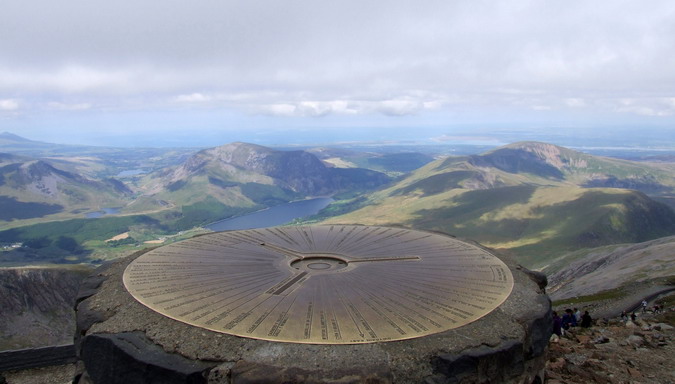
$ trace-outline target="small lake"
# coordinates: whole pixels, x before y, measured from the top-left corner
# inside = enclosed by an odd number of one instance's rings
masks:
[[[123,178],[124,177],[129,177],[143,174],[147,173],[145,170],[141,169],[133,169],[131,170],[127,170],[119,172],[115,177]]]
[[[205,227],[213,231],[234,230],[271,227],[285,224],[295,219],[309,216],[317,213],[332,202],[333,198],[316,198],[305,200],[292,202],[279,205],[260,211],[245,215],[216,222]]]
[[[120,212],[120,208],[104,208],[100,211],[87,213],[85,216],[87,218],[99,218],[103,216],[112,214],[116,214]]]

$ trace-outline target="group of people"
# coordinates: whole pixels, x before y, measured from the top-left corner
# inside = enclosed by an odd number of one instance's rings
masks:
[[[628,321],[629,317],[629,316],[626,311],[622,311],[621,315],[621,319],[624,323]],[[636,322],[637,316],[635,312],[633,311],[630,315],[630,319],[632,322]]]
[[[580,326],[584,328],[589,328],[592,324],[592,319],[588,311],[586,311],[582,314],[578,308],[571,309],[567,308],[561,318],[556,311],[553,311],[553,333],[559,336],[563,336],[564,332],[572,327]]]
[[[663,308],[657,304],[655,302],[655,304],[652,309],[653,314],[657,314],[661,313]],[[647,313],[648,311],[648,304],[646,300],[647,299],[643,300],[641,304],[643,313]]]

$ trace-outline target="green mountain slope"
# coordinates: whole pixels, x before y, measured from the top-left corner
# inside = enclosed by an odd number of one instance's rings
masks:
[[[48,217],[48,220],[80,216],[85,212],[96,211],[106,207],[115,207],[125,205],[130,199],[132,191],[116,179],[110,178],[99,180],[90,179],[78,174],[62,170],[45,161],[7,154],[0,154],[0,223],[13,221]]]
[[[374,170],[392,175],[398,175],[410,172],[423,166],[434,160],[432,156],[416,152],[386,153],[363,152],[345,149],[330,148],[324,147],[310,148],[306,151],[315,155],[320,159],[331,166],[339,168],[354,168],[359,167]]]
[[[432,162],[391,187],[368,196],[368,200],[358,202],[361,208],[342,216],[331,218],[328,222],[375,224],[398,224],[441,231],[477,241],[487,246],[511,251],[525,264],[535,267],[565,251],[623,242],[637,242],[675,234],[675,213],[666,205],[656,202],[649,196],[666,196],[673,193],[675,178],[672,174],[644,164],[597,157],[548,144],[528,142],[512,144],[481,155],[449,158]],[[594,185],[602,185],[607,179],[631,185],[636,189],[614,188],[590,188]]]
[[[207,196],[225,205],[256,209],[310,196],[326,195],[346,190],[356,190],[373,189],[389,181],[387,176],[378,172],[362,169],[344,169],[328,168],[315,156],[305,151],[278,151],[257,145],[242,143],[234,143],[223,146],[202,150],[180,165],[149,175],[139,183],[139,188],[145,196],[126,210],[130,211],[147,209],[149,204],[183,206],[203,201]]]

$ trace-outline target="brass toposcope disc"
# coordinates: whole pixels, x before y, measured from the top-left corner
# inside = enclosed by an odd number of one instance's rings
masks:
[[[214,233],[161,247],[140,256],[127,267],[123,277],[126,288],[140,302],[155,311],[182,322],[231,335],[282,342],[321,344],[353,344],[401,340],[424,336],[459,327],[483,317],[504,302],[513,289],[513,275],[503,262],[483,249],[445,235],[399,228],[348,225],[283,227]]]

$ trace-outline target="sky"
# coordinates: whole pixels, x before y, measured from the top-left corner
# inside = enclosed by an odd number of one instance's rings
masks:
[[[587,1],[512,0],[340,1],[323,2],[303,0],[271,1],[208,0],[192,1],[4,0],[0,6],[0,129],[32,139],[62,143],[177,146],[202,146],[217,142],[248,141],[270,144],[331,141],[396,140],[438,141],[453,137],[490,139],[496,131],[521,130],[528,132],[592,132],[652,128],[675,131],[675,4],[672,0],[638,1],[605,0]]]

